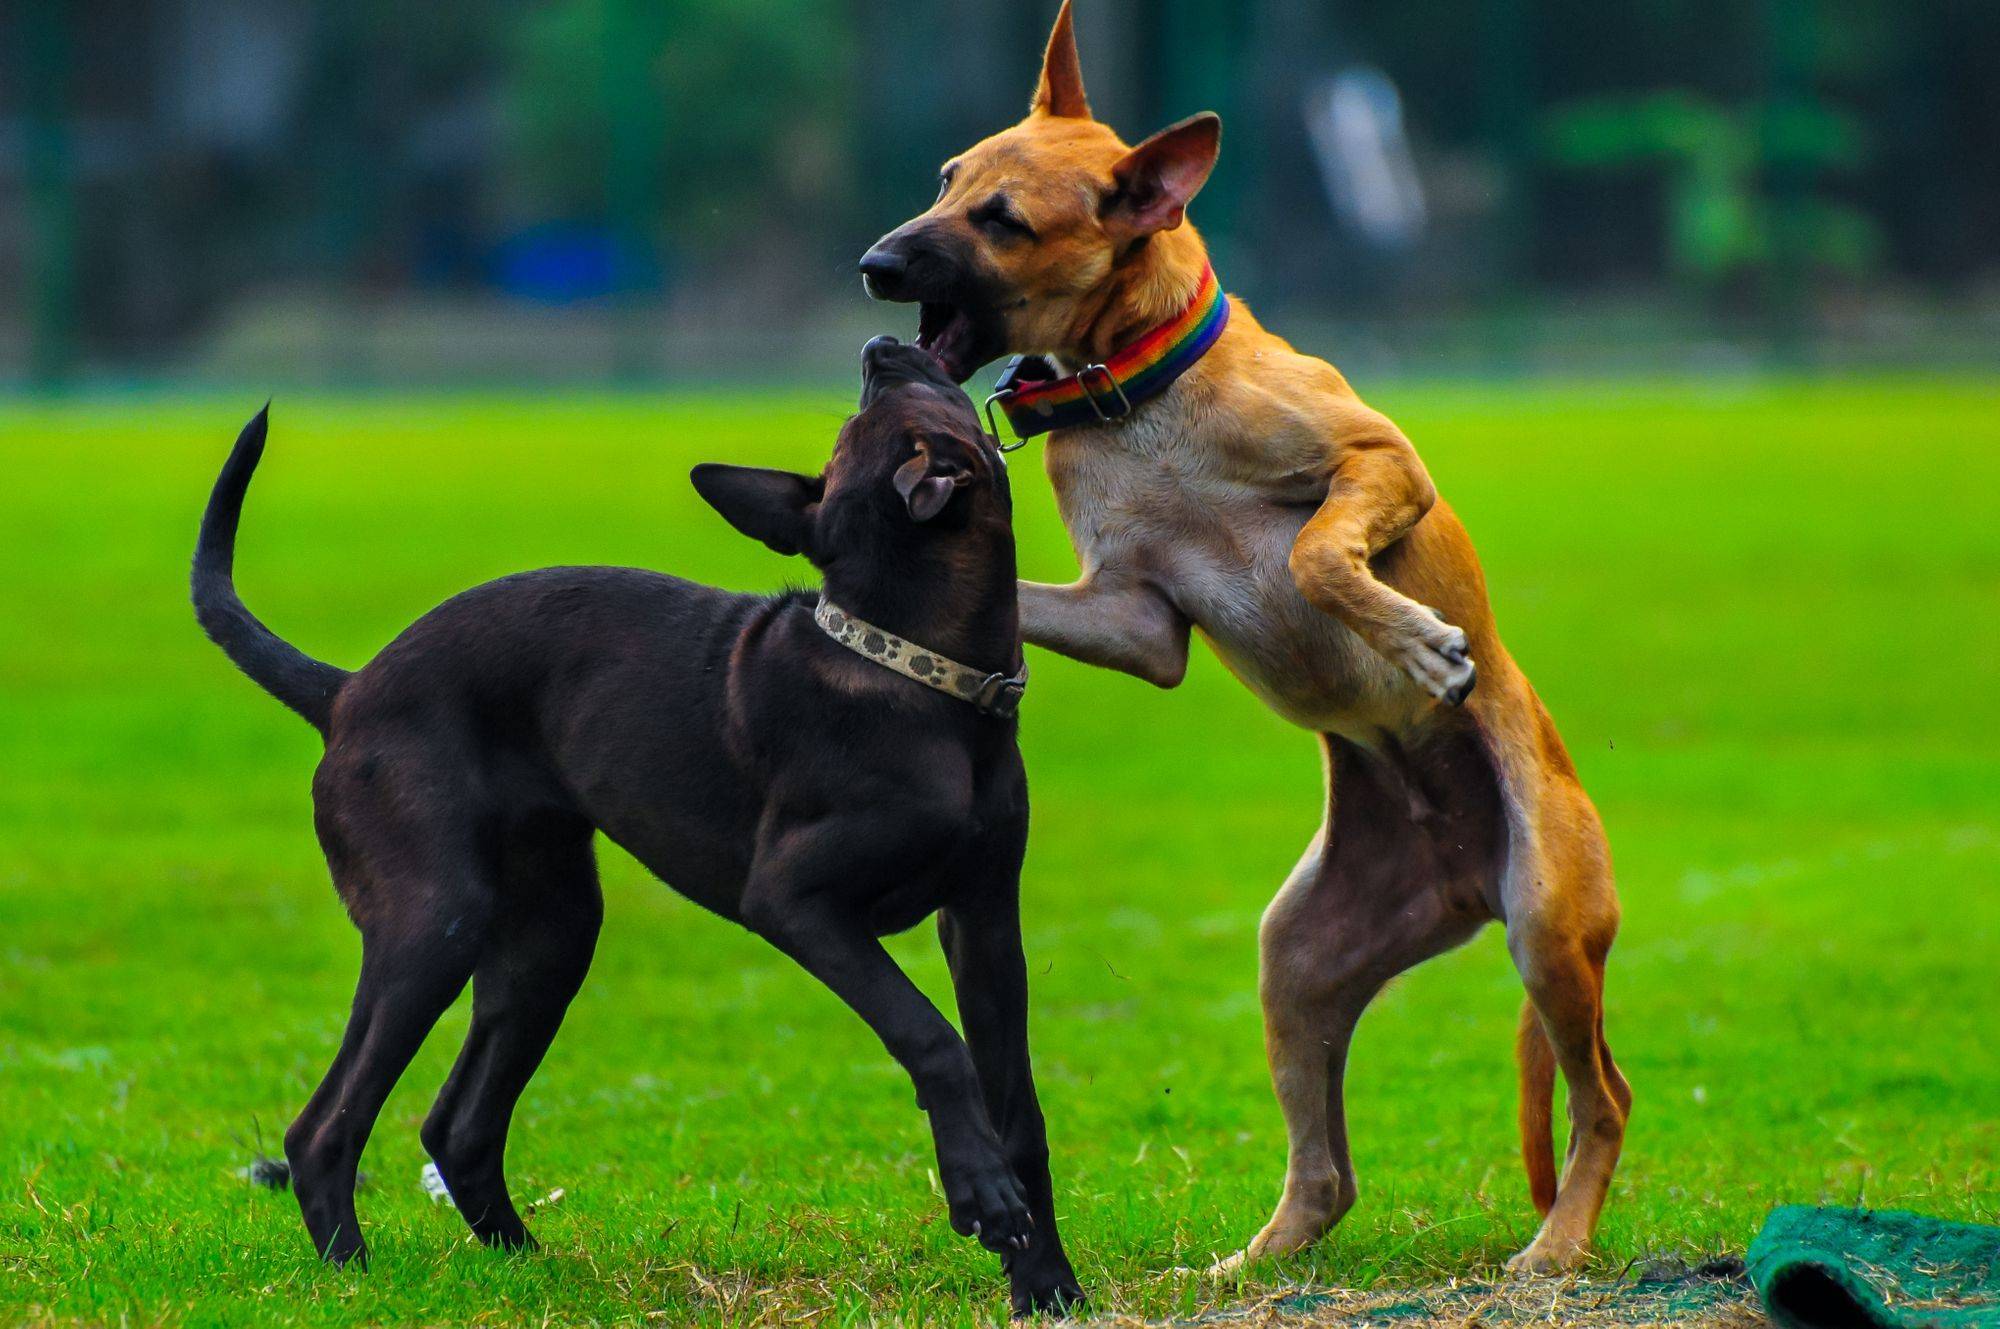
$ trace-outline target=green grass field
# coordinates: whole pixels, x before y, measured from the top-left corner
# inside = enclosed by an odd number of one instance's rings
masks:
[[[518,1115],[509,1168],[519,1198],[566,1192],[530,1220],[546,1248],[530,1258],[491,1255],[420,1192],[417,1127],[466,1027],[461,1002],[392,1097],[363,1165],[375,1271],[362,1277],[317,1266],[290,1196],[248,1187],[234,1172],[277,1141],[337,1044],[359,952],[313,844],[307,796],[316,736],[228,668],[185,609],[185,569],[206,487],[254,400],[136,400],[4,408],[0,437],[0,1322],[597,1323],[801,1316],[991,1322],[1006,1306],[995,1262],[947,1229],[911,1089],[861,1024],[785,959],[692,907],[607,848],[608,923],[593,975]],[[1647,1252],[1741,1248],[1774,1201],[1857,1201],[2000,1219],[2000,687],[2000,385],[1871,380],[1835,386],[1393,387],[1376,400],[1404,423],[1479,542],[1505,636],[1556,716],[1611,832],[1627,914],[1611,965],[1609,1034],[1639,1098],[1599,1249],[1607,1269]],[[1229,1289],[1174,1273],[1234,1248],[1265,1219],[1282,1173],[1282,1129],[1264,1072],[1254,981],[1257,916],[1318,821],[1317,753],[1205,657],[1172,694],[1037,654],[1023,729],[1036,806],[1025,891],[1039,1069],[1070,1248],[1099,1309],[1184,1314],[1290,1280],[1352,1285],[1486,1272],[1533,1232],[1514,1142],[1511,1036],[1519,992],[1496,931],[1394,986],[1363,1023],[1349,1078],[1361,1204],[1323,1248]],[[352,667],[437,600],[479,579],[548,562],[628,562],[749,589],[808,575],[732,534],[685,483],[690,462],[721,459],[812,467],[826,455],[843,402],[801,398],[280,400],[239,549],[249,604],[305,649]],[[1015,465],[1024,572],[1066,580],[1073,566],[1032,446]],[[895,945],[928,990],[945,980],[924,928]]]

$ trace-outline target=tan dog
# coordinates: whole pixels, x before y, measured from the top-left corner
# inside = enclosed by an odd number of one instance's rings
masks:
[[[1509,1267],[1536,1272],[1575,1265],[1586,1251],[1621,1149],[1631,1096],[1602,1035],[1602,978],[1619,917],[1606,841],[1553,722],[1497,635],[1472,543],[1400,429],[1360,400],[1339,372],[1264,330],[1239,302],[1213,346],[1173,383],[1111,423],[1059,429],[1048,437],[1046,463],[1084,575],[1071,586],[1021,585],[1022,629],[1033,643],[1172,688],[1184,676],[1190,627],[1198,629],[1234,673],[1281,715],[1321,736],[1327,776],[1327,819],[1262,919],[1260,984],[1271,1070],[1290,1136],[1285,1190],[1270,1221],[1230,1264],[1309,1246],[1347,1211],[1357,1197],[1341,1093],[1350,1037],[1364,1008],[1393,975],[1461,943],[1497,918],[1527,991],[1518,1037],[1523,1155],[1542,1228]],[[919,338],[959,380],[1001,352],[1040,354],[1065,373],[1102,362],[1190,306],[1208,268],[1205,247],[1183,215],[1218,156],[1220,120],[1200,114],[1131,147],[1089,113],[1066,2],[1054,29],[1029,117],[948,162],[936,204],[883,239],[861,263],[871,294],[923,304]],[[1549,1121],[1555,1067],[1569,1085],[1570,1146],[1558,1185]]]

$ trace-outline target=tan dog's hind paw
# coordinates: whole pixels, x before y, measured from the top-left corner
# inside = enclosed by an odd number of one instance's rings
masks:
[[[1460,706],[1473,690],[1476,682],[1476,667],[1469,654],[1468,638],[1462,630],[1444,621],[1435,609],[1429,609],[1427,617],[1383,646],[1383,653],[1429,694],[1448,705]]]

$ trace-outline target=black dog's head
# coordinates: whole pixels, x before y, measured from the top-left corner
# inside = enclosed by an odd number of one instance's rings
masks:
[[[880,336],[863,348],[860,410],[843,425],[827,468],[817,477],[777,470],[720,464],[697,465],[691,477],[697,491],[737,529],[783,554],[803,554],[825,572],[840,562],[908,561],[912,555],[973,531],[1006,537],[1012,508],[1003,461],[980,425],[973,404],[929,352]]]

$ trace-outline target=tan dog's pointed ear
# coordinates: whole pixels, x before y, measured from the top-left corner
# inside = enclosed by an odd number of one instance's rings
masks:
[[[1156,133],[1133,149],[1112,168],[1115,188],[1105,202],[1102,214],[1105,227],[1115,233],[1135,237],[1180,226],[1188,204],[1204,185],[1219,156],[1221,121],[1213,112],[1203,112]]]
[[[1071,0],[1063,1],[1046,49],[1043,67],[1037,89],[1030,108],[1031,113],[1071,118],[1092,119],[1092,114],[1084,88],[1074,34]]]

